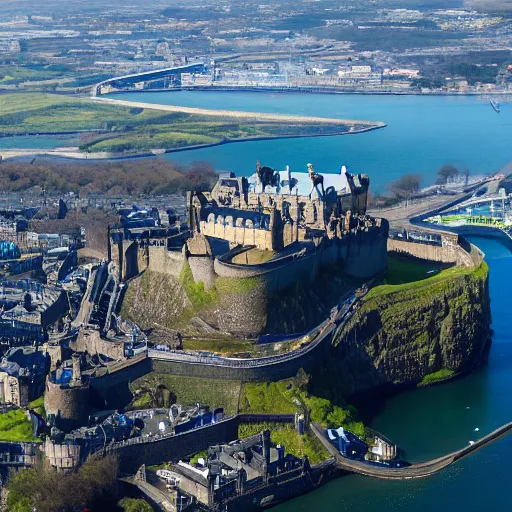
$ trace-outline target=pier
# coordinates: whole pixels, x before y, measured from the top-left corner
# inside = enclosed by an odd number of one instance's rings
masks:
[[[393,468],[371,464],[363,461],[350,459],[342,456],[328,440],[325,435],[323,427],[315,422],[310,425],[311,431],[318,439],[326,449],[336,460],[337,467],[342,470],[353,473],[376,478],[402,480],[424,478],[432,475],[444,469],[465,457],[470,455],[479,449],[510,433],[512,429],[512,422],[509,422],[490,433],[472,444],[443,456],[432,460],[413,464],[399,468]]]

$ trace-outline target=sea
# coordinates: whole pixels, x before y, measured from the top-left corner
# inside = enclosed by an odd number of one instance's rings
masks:
[[[389,183],[406,173],[419,173],[425,186],[434,183],[438,169],[445,164],[453,164],[462,171],[467,169],[474,175],[495,173],[512,161],[512,103],[502,103],[500,115],[495,112],[485,97],[365,95],[341,95],[300,93],[177,91],[116,94],[112,98],[201,108],[276,113],[380,121],[387,123],[385,128],[361,134],[339,136],[269,140],[235,143],[190,151],[166,154],[166,158],[186,165],[198,160],[212,163],[216,170],[234,171],[239,175],[249,175],[255,172],[256,162],[278,169],[284,169],[288,164],[292,170],[306,172],[307,163],[313,163],[318,173],[337,172],[345,164],[350,172],[369,174],[372,192],[383,193]]]
[[[318,94],[223,92],[150,92],[118,94],[119,99],[216,109],[225,109],[383,121],[388,125],[380,130],[354,135],[270,140],[236,143],[184,152],[167,154],[165,158],[187,165],[195,161],[209,161],[218,170],[229,170],[245,176],[254,173],[256,161],[278,169],[305,170],[307,163],[312,162],[318,172],[335,172],[344,164],[351,172],[369,174],[373,191],[383,192],[389,183],[405,173],[420,173],[425,185],[434,183],[438,168],[445,164],[452,164],[475,175],[497,173],[512,161],[512,104],[503,104],[499,115],[495,112],[484,97],[333,95]],[[468,376],[435,386],[403,392],[376,405],[371,426],[385,434],[405,451],[405,458],[412,462],[426,460],[463,447],[512,419],[512,252],[495,239],[475,237],[470,240],[485,253],[489,266],[493,337],[488,363]],[[512,482],[512,434],[494,442],[436,475],[425,479],[405,481],[387,481],[352,475],[334,480],[315,491],[273,508],[276,512],[319,511],[381,512],[402,511],[488,511],[512,509],[510,486]]]

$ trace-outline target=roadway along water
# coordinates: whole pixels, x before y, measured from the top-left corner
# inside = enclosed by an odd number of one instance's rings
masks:
[[[288,164],[293,169],[305,171],[307,162],[313,162],[319,172],[334,172],[344,163],[351,171],[366,173],[371,177],[373,191],[383,190],[386,185],[404,173],[416,172],[423,174],[425,184],[433,183],[438,168],[443,164],[452,163],[475,174],[497,171],[512,160],[512,104],[503,104],[500,115],[494,112],[487,100],[474,97],[363,96],[353,95],[299,94],[270,93],[181,91],[177,92],[152,92],[119,94],[111,97],[126,100],[214,109],[226,109],[382,121],[388,124],[386,128],[367,133],[349,136],[270,140],[231,144],[191,151],[167,154],[166,158],[184,164],[199,160],[212,162],[217,170],[228,170],[247,175],[254,172],[256,160],[276,168],[283,168]]]
[[[512,287],[512,253],[496,240],[475,238],[471,240],[485,252],[490,269],[490,289],[494,336],[488,364],[479,370],[457,381],[402,393],[385,402],[383,412],[374,419],[372,426],[384,433],[406,450],[406,458],[412,461],[426,460],[462,447],[472,440],[482,437],[500,425],[512,420],[512,338],[510,314],[510,291]],[[464,510],[469,511],[506,510],[510,505],[510,473],[512,469],[512,436],[506,436],[435,476],[420,480],[398,482],[377,480],[353,475],[333,481],[317,491],[276,507],[276,512],[294,512],[304,510],[367,512],[410,511],[420,512]]]

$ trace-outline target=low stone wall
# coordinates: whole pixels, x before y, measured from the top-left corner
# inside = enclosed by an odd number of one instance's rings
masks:
[[[228,418],[217,423],[197,428],[179,435],[150,440],[146,438],[137,438],[118,443],[107,447],[107,453],[114,453],[119,456],[121,472],[126,473],[135,473],[143,463],[147,466],[160,464],[171,461],[176,462],[182,458],[207,449],[213,445],[230,442],[238,438],[238,428],[240,424],[251,423],[294,423],[294,415],[255,415],[238,415]]]
[[[243,381],[244,382],[257,382],[276,381],[295,376],[301,368],[309,372],[318,366],[329,354],[331,340],[333,334],[331,333],[309,351],[284,360],[280,360],[263,365],[245,366],[236,367],[205,364],[152,359],[152,371],[158,373],[203,378],[207,377],[211,379]]]
[[[464,266],[468,267],[473,266],[473,262],[469,254],[458,244],[450,245],[446,244],[440,245],[442,246],[394,239],[389,238],[387,244],[388,251],[411,255],[416,258],[437,262],[452,263],[458,266]]]

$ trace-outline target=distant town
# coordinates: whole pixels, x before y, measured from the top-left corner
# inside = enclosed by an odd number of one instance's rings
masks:
[[[400,8],[370,1],[355,6],[327,0],[314,3],[305,1],[262,4],[252,1],[240,5],[234,2],[181,2],[180,7],[168,7],[167,3],[157,0],[149,6],[123,5],[120,16],[115,7],[102,9],[100,3],[90,2],[86,6],[72,0],[65,9],[29,2],[24,4],[24,15],[20,13],[15,3],[8,2],[0,27],[0,90],[37,90],[71,92],[89,92],[93,86],[110,78],[199,63],[202,68],[157,80],[140,80],[130,85],[129,90],[184,88],[256,88],[385,93],[506,93],[512,90],[512,61],[510,57],[512,26],[507,11],[465,8],[414,7]]]

